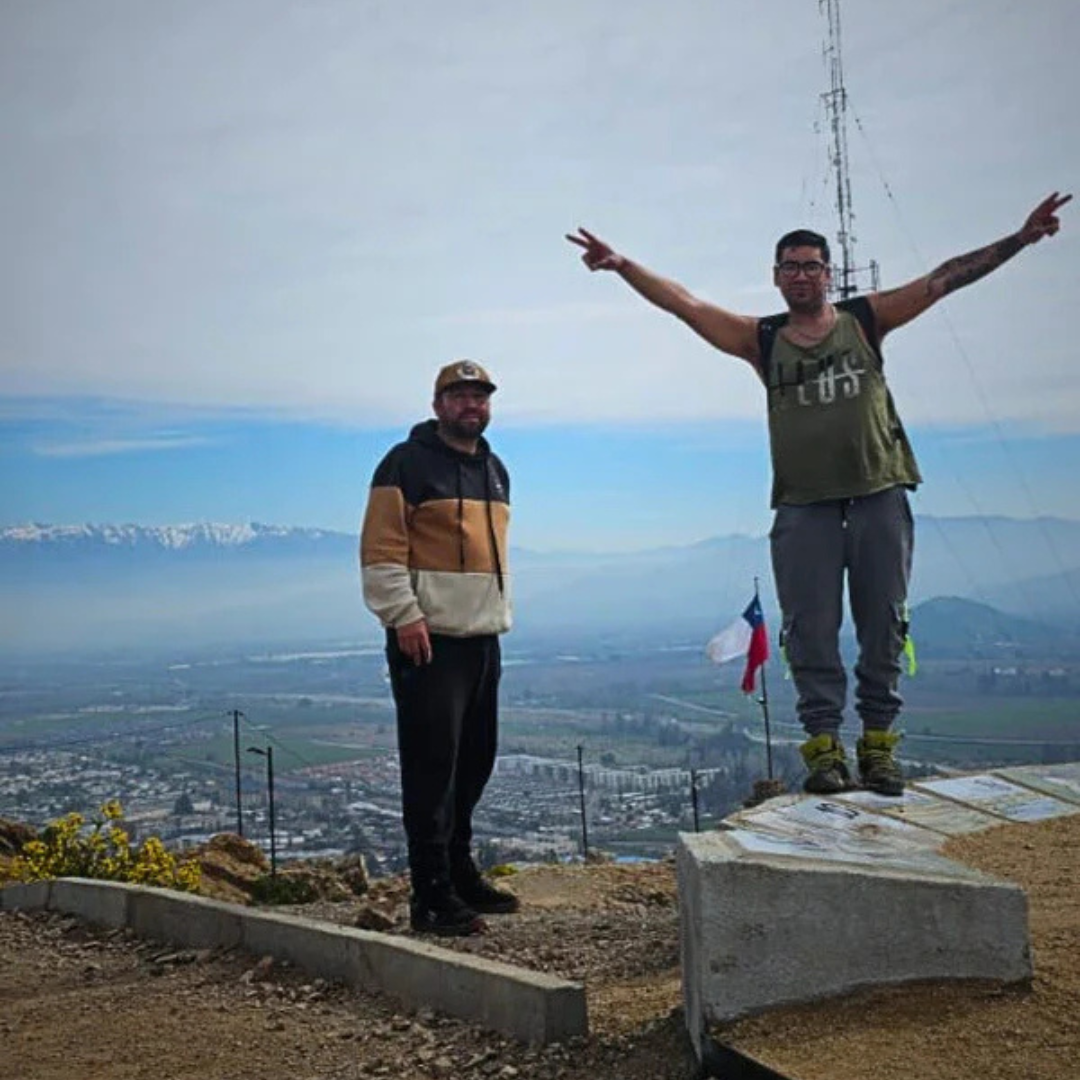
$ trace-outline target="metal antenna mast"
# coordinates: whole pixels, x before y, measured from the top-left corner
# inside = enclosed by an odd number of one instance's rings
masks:
[[[830,78],[830,89],[822,95],[828,118],[831,135],[830,162],[835,177],[838,226],[837,236],[840,258],[839,274],[833,274],[833,289],[839,299],[845,299],[859,291],[857,276],[864,269],[870,270],[872,288],[878,288],[878,265],[873,260],[867,268],[856,268],[854,256],[855,238],[852,227],[853,217],[849,173],[846,118],[847,114],[847,96],[843,78],[839,0],[819,0],[819,9],[824,12],[828,25],[828,34],[824,50],[824,56],[828,65]]]

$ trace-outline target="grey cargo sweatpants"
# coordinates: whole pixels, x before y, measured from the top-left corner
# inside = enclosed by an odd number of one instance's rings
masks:
[[[913,521],[906,489],[898,486],[869,496],[801,505],[778,506],[770,536],[774,574],[783,623],[783,643],[797,693],[797,715],[809,736],[839,731],[846,700],[847,680],[839,649],[845,571],[859,651],[856,669],[856,706],[865,730],[888,730],[903,704],[897,689],[906,630],[906,600],[913,553]]]

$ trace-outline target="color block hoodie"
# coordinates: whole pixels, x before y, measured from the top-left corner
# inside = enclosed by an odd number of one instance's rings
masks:
[[[407,441],[394,446],[375,469],[359,543],[364,602],[386,628],[394,628],[426,618],[431,632],[461,637],[502,633],[511,627],[511,606],[508,567],[509,479],[505,467],[482,437],[473,456],[448,446],[437,434],[437,421],[431,419],[414,426]]]

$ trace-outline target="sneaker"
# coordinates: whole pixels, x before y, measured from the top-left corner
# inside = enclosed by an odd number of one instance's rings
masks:
[[[451,874],[455,891],[462,900],[478,912],[486,914],[510,914],[519,910],[520,904],[518,897],[508,891],[500,889],[491,884],[480,872],[473,861],[469,860],[455,867]]]
[[[900,734],[877,730],[867,730],[857,742],[857,755],[860,780],[863,787],[885,796],[899,796],[903,794],[904,784],[902,772],[892,753],[900,740]]]
[[[447,887],[413,894],[410,903],[410,925],[413,931],[440,936],[469,936],[482,932],[484,924],[478,912],[463,901],[451,887]]]
[[[804,791],[814,794],[835,794],[847,790],[852,786],[843,745],[835,734],[823,733],[811,738],[799,748],[809,771],[803,785]]]

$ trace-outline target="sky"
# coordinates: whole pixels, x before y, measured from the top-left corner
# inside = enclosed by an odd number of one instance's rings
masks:
[[[356,530],[374,465],[429,410],[434,372],[452,358],[480,359],[498,381],[489,438],[513,474],[513,542],[533,549],[625,550],[768,530],[769,473],[763,394],[748,366],[719,353],[608,274],[589,274],[563,235],[583,224],[629,255],[732,311],[764,315],[779,307],[770,272],[775,237],[800,224],[836,234],[823,105],[825,20],[815,0],[560,0],[443,4],[428,0],[191,0],[175,6],[132,0],[37,0],[0,6],[0,522],[260,522]],[[910,0],[901,6],[846,0],[841,10],[857,261],[877,263],[888,288],[1015,230],[1044,195],[1079,188],[1080,7],[1071,0]],[[1062,231],[888,338],[887,373],[926,477],[916,513],[1080,517],[1080,393],[1072,318],[1080,259],[1080,204],[1064,208]]]

